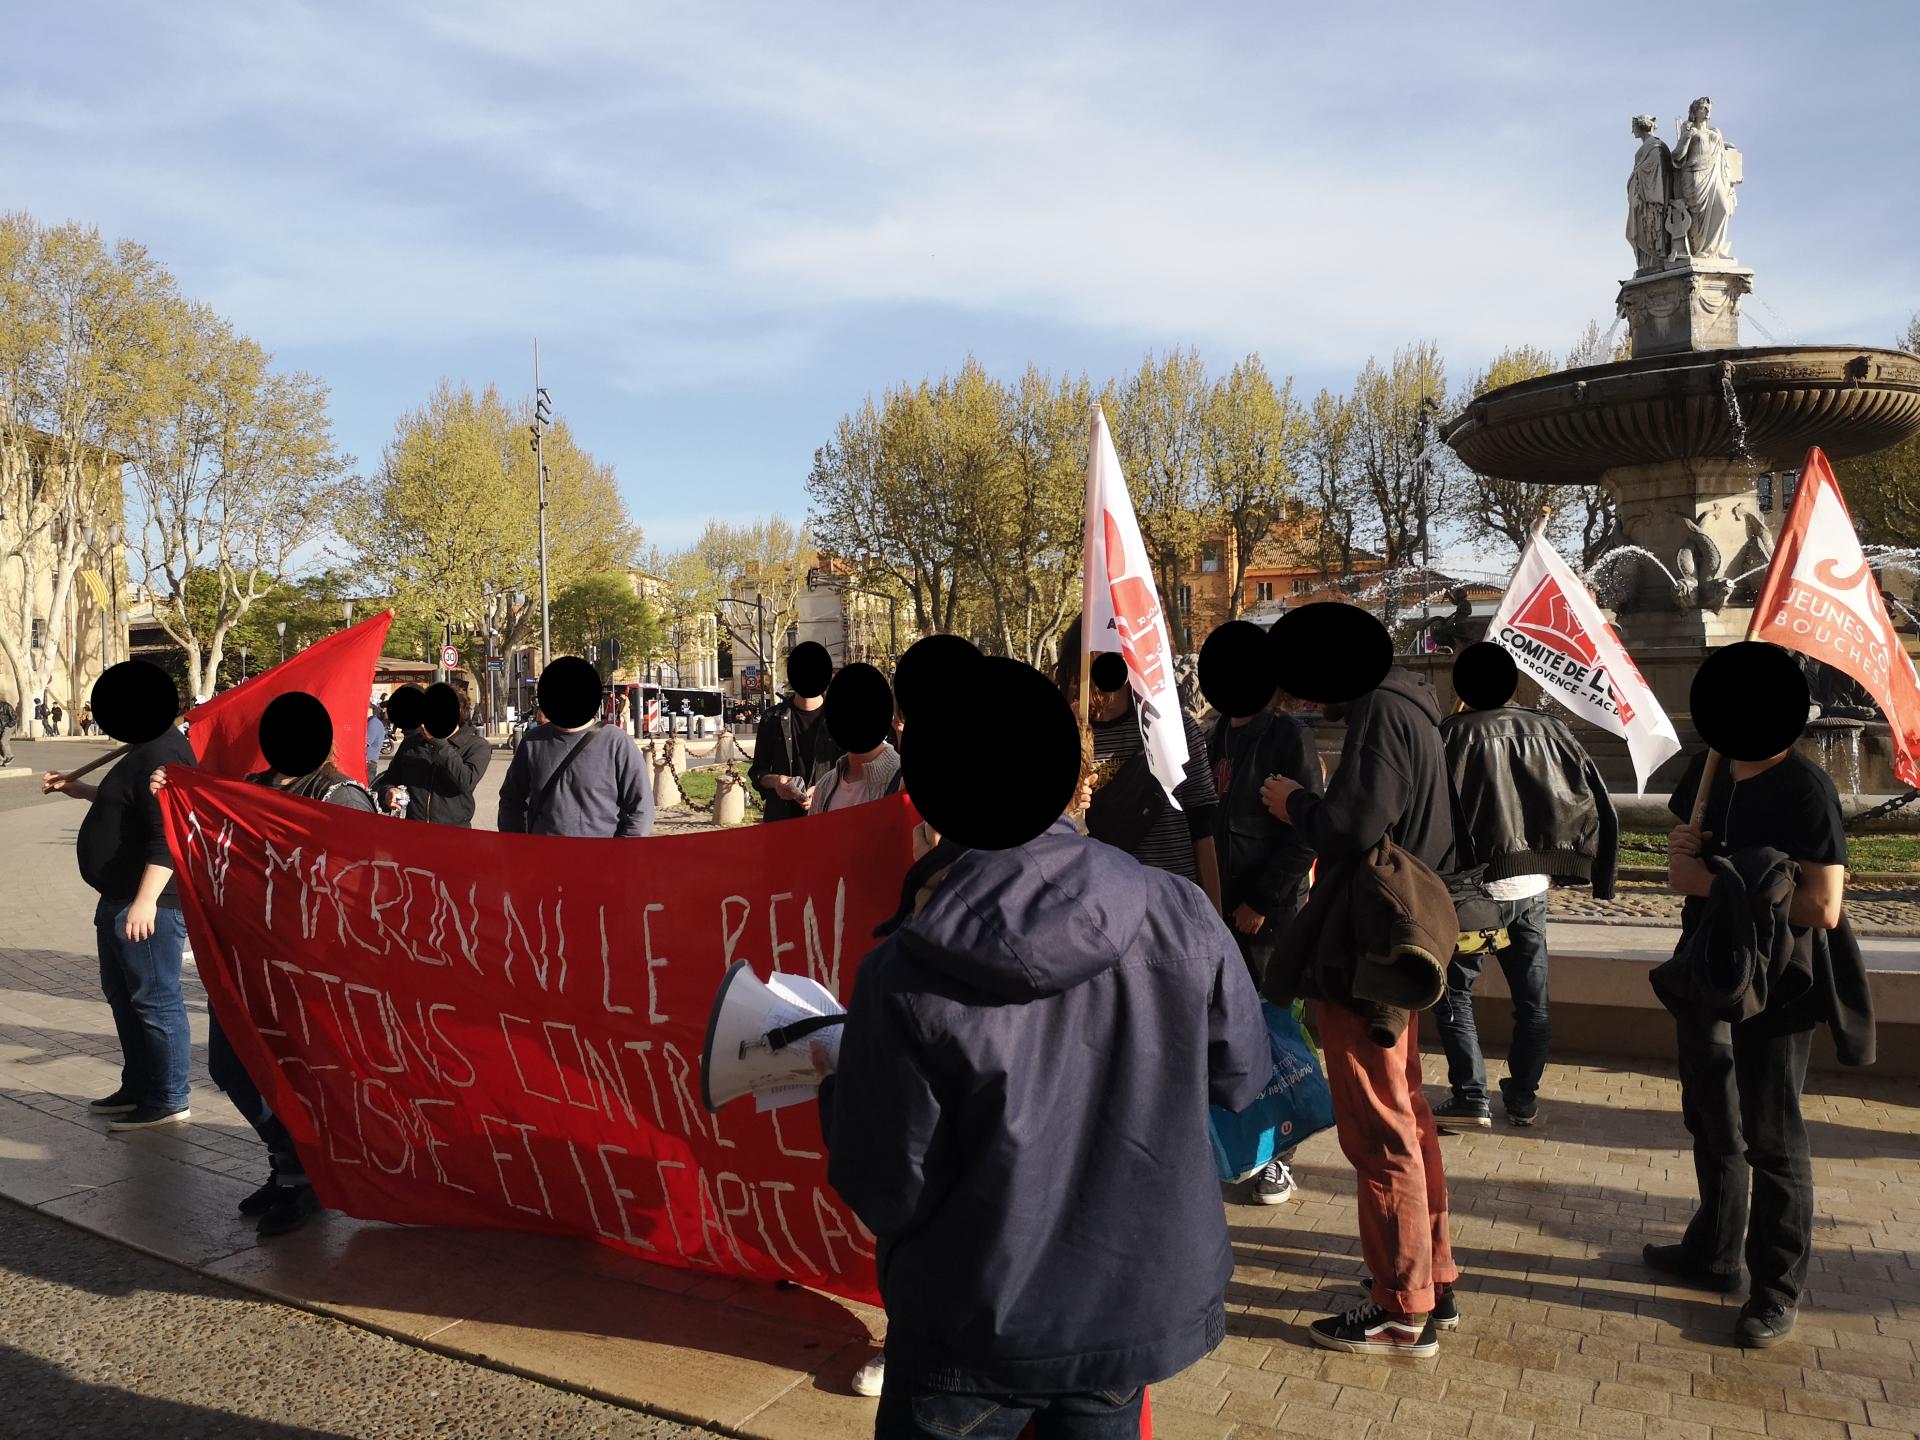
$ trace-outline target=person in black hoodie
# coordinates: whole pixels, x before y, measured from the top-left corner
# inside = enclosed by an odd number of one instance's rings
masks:
[[[78,834],[77,853],[82,878],[100,894],[94,917],[104,995],[112,1013],[123,1056],[121,1082],[113,1094],[89,1102],[91,1113],[114,1116],[109,1128],[123,1131],[189,1120],[190,1033],[180,982],[186,935],[158,803],[148,788],[151,774],[162,765],[195,765],[195,755],[176,725],[180,700],[173,678],[147,661],[125,661],[104,671],[91,692],[94,713],[108,734],[129,748],[96,787],[52,771],[43,776],[42,789],[93,802]]]
[[[1198,659],[1198,680],[1204,697],[1220,715],[1206,744],[1220,801],[1214,812],[1214,837],[1225,915],[1256,987],[1261,983],[1276,942],[1305,902],[1313,854],[1294,828],[1271,815],[1261,799],[1261,786],[1270,776],[1286,776],[1316,794],[1322,790],[1321,768],[1311,730],[1296,715],[1276,713],[1277,692],[1266,633],[1249,621],[1231,621],[1214,629],[1203,644]],[[1246,1184],[1244,1195],[1256,1203],[1277,1206],[1299,1193],[1291,1171],[1291,1148],[1276,1157]]]
[[[1207,1141],[1207,1103],[1244,1109],[1271,1078],[1270,1046],[1256,996],[1232,938],[1197,888],[1079,835],[1062,817],[1079,782],[1080,748],[1072,711],[1046,677],[1012,660],[972,656],[947,687],[1022,717],[1021,743],[998,756],[995,786],[979,785],[977,715],[940,701],[908,706],[903,736],[906,791],[954,857],[922,905],[860,963],[834,1075],[820,1095],[831,1182],[878,1240],[878,1273],[888,1316],[885,1376],[875,1435],[1010,1440],[1036,1415],[1042,1434],[1077,1438],[1136,1434],[1144,1386],[1177,1373],[1215,1347],[1225,1333],[1224,1293],[1234,1264]]]
[[[1384,626],[1364,609],[1340,603],[1315,603],[1287,613],[1270,631],[1279,683],[1288,692],[1325,705],[1328,718],[1347,720],[1340,763],[1322,796],[1283,776],[1266,780],[1261,794],[1271,813],[1295,828],[1325,868],[1339,868],[1388,839],[1443,877],[1455,866],[1452,808],[1439,732],[1439,707],[1424,678],[1391,665],[1393,648]],[[1371,1298],[1354,1309],[1313,1322],[1309,1337],[1322,1347],[1360,1354],[1432,1355],[1437,1348],[1436,1330],[1459,1323],[1452,1290],[1459,1274],[1450,1247],[1447,1188],[1435,1120],[1422,1091],[1417,1022],[1406,1025],[1388,1045],[1370,1035],[1367,1020],[1349,997],[1322,995],[1316,1013],[1340,1142],[1358,1177],[1360,1242],[1371,1276]],[[1265,993],[1275,995],[1276,963]]]
[[[406,818],[469,829],[476,809],[475,792],[491,758],[491,747],[469,722],[469,702],[454,686],[438,682],[425,690],[420,728],[402,741],[374,786],[377,794],[388,795],[403,786],[407,795]]]
[[[1546,1067],[1551,1035],[1548,992],[1547,893],[1552,884],[1590,882],[1595,899],[1613,898],[1619,824],[1606,786],[1591,758],[1558,717],[1510,705],[1519,680],[1514,658],[1500,645],[1480,641],[1462,651],[1453,666],[1454,689],[1467,711],[1446,717],[1440,727],[1461,827],[1461,861],[1483,868],[1482,888],[1499,904],[1499,923],[1511,942],[1495,955],[1509,985],[1514,1015],[1508,1070],[1500,1085],[1506,1118],[1515,1126],[1533,1125],[1538,1113],[1537,1091]],[[1448,966],[1447,993],[1435,1010],[1436,1025],[1448,1059],[1452,1096],[1435,1113],[1443,1125],[1487,1128],[1491,1123],[1486,1068],[1475,1024],[1472,993],[1487,955],[1479,950],[1456,956]]]
[[[1843,911],[1847,845],[1838,795],[1830,776],[1791,746],[1804,727],[1809,697],[1803,672],[1788,652],[1756,641],[1717,650],[1702,664],[1690,690],[1691,719],[1702,738],[1721,755],[1700,820],[1692,818],[1709,757],[1695,755],[1670,799],[1680,824],[1670,835],[1670,887],[1686,897],[1677,955],[1706,948],[1709,960],[1726,968],[1736,957],[1710,953],[1743,928],[1716,920],[1711,908],[1725,898],[1715,876],[1739,859],[1774,864],[1784,855],[1798,877],[1787,910],[1797,983],[1771,987],[1761,1012],[1736,1023],[1683,1009],[1675,1013],[1683,1119],[1692,1138],[1700,1205],[1678,1244],[1649,1243],[1642,1252],[1648,1267],[1679,1283],[1724,1294],[1739,1290],[1743,1255],[1750,1288],[1735,1329],[1742,1346],[1771,1348],[1792,1334],[1811,1259],[1815,1199],[1809,1145],[1801,1104],[1814,1028],[1829,1025],[1841,1063],[1866,1066],[1875,1059],[1874,1021],[1866,965]]]
[[[763,796],[763,821],[773,822],[807,816],[810,792],[844,753],[828,734],[824,719],[824,697],[833,673],[832,661],[824,646],[810,640],[795,647],[788,659],[789,697],[767,713],[758,726],[753,759],[748,772],[749,781]]]

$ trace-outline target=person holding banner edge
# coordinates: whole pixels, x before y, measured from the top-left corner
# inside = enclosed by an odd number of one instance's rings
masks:
[[[208,1074],[267,1147],[270,1173],[265,1183],[238,1202],[239,1214],[257,1218],[257,1234],[269,1239],[299,1230],[322,1209],[288,1131],[238,1057],[212,1007],[208,1007]],[[344,772],[335,749],[331,716],[319,698],[305,692],[287,691],[266,704],[258,723],[258,743],[269,768],[246,776],[247,782],[367,814],[378,813],[372,792]],[[148,784],[155,797],[168,785],[165,767],[154,771]]]

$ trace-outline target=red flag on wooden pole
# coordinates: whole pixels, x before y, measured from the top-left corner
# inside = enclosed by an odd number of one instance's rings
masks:
[[[188,738],[202,769],[234,780],[267,768],[257,737],[259,719],[267,704],[281,694],[301,690],[322,700],[333,722],[336,752],[345,757],[349,776],[359,771],[373,678],[393,616],[390,609],[316,642],[289,659],[233,687],[187,713]]]

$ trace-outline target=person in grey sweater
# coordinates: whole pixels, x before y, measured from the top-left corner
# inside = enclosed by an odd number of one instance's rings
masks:
[[[500,790],[496,825],[500,832],[591,838],[647,836],[655,813],[650,776],[638,746],[623,731],[598,724],[596,717],[602,691],[598,671],[582,657],[555,658],[541,674],[536,695],[546,722],[529,729],[516,749]]]

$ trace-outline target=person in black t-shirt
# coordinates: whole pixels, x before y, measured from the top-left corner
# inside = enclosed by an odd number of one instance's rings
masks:
[[[841,757],[841,749],[824,730],[824,696],[832,675],[832,660],[823,646],[811,640],[795,647],[788,660],[789,698],[770,710],[760,723],[748,779],[763,796],[763,819],[768,822],[804,817],[808,812],[808,799],[814,786]]]
[[[123,1056],[121,1083],[114,1093],[89,1103],[92,1113],[116,1116],[109,1128],[122,1131],[188,1120],[190,1035],[180,984],[186,934],[158,804],[148,785],[153,771],[164,765],[194,766],[195,754],[175,725],[179,692],[167,673],[145,661],[129,661],[109,668],[96,683],[92,697],[94,713],[106,732],[129,748],[96,787],[54,771],[43,775],[42,790],[93,802],[77,836],[77,856],[82,878],[100,894],[94,917],[103,991],[113,1016]]]
[[[1799,878],[1786,911],[1795,944],[1813,977],[1812,987],[1773,1001],[1757,1015],[1735,1024],[1700,1013],[1676,1013],[1683,1117],[1692,1139],[1700,1205],[1680,1242],[1645,1246],[1648,1266],[1700,1288],[1729,1293],[1740,1288],[1743,1253],[1751,1289],[1736,1329],[1742,1344],[1759,1349],[1778,1344],[1792,1332],[1812,1249],[1813,1189],[1809,1143],[1800,1108],[1813,1028],[1831,1025],[1843,1063],[1872,1062],[1872,1018],[1864,964],[1844,915],[1846,840],[1837,792],[1826,772],[1790,747],[1806,714],[1806,688],[1797,666],[1784,651],[1750,642],[1715,653],[1696,676],[1692,699],[1695,727],[1723,753],[1698,826],[1691,820],[1707,757],[1695,756],[1669,801],[1680,822],[1670,836],[1670,886],[1684,897],[1681,948],[1687,948],[1710,918],[1717,860],[1759,848],[1781,852],[1798,866]]]

